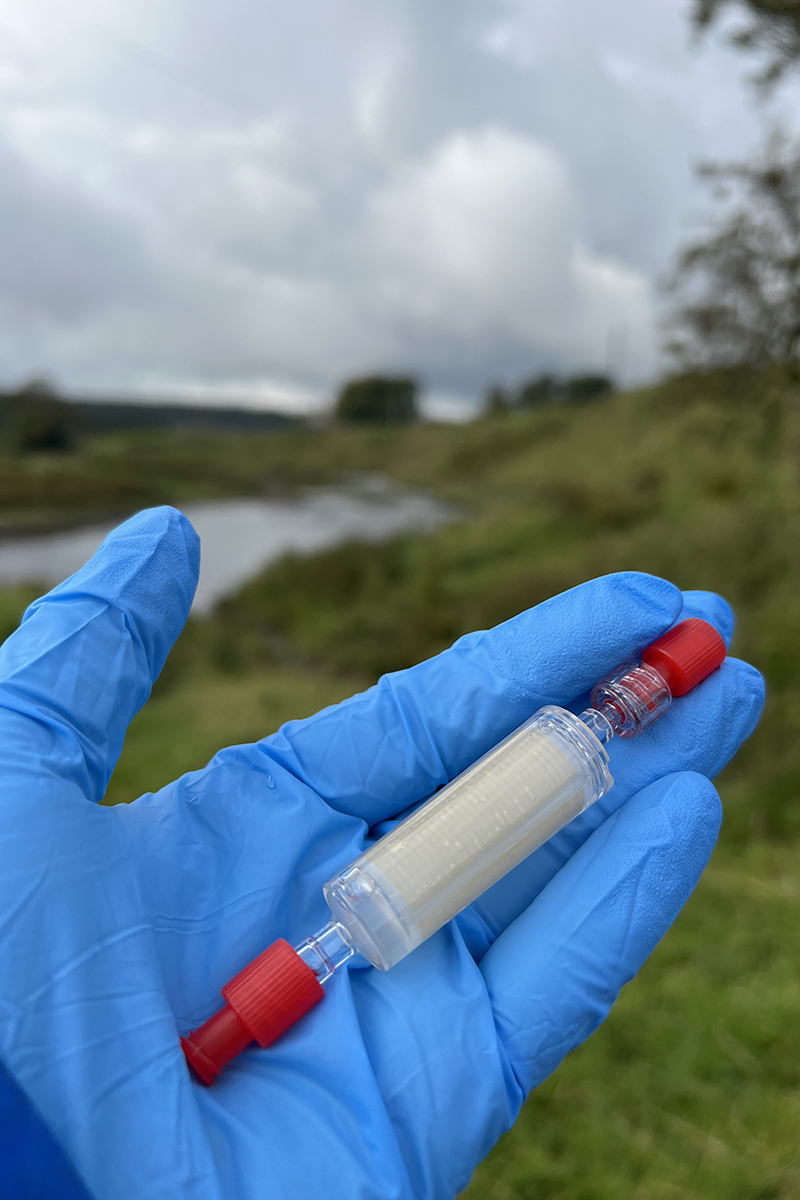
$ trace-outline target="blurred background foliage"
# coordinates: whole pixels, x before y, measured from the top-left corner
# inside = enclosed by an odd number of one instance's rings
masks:
[[[228,495],[271,495],[338,481],[357,471],[382,472],[412,487],[431,489],[456,506],[462,518],[433,534],[405,536],[375,547],[354,543],[312,557],[287,557],[250,582],[206,619],[190,619],[146,708],[133,723],[106,802],[124,802],[204,763],[221,745],[255,738],[440,650],[466,630],[495,623],[593,575],[626,568],[656,572],[687,588],[718,589],[737,609],[735,653],[752,661],[768,676],[769,706],[757,732],[720,780],[726,816],[720,846],[689,907],[602,1028],[531,1097],[515,1127],[475,1173],[468,1200],[615,1200],[619,1197],[787,1200],[800,1192],[797,1128],[800,1115],[800,682],[800,375],[793,365],[684,374],[656,387],[624,395],[604,389],[591,404],[494,405],[481,420],[462,426],[349,422],[264,433],[129,430],[81,437],[71,450],[8,452],[0,461],[0,520],[21,526],[59,512],[129,510],[142,504]],[[0,591],[0,634],[9,633],[35,590]]]
[[[418,419],[417,396],[419,388],[416,380],[405,377],[372,376],[347,382],[341,390],[335,405],[335,415],[338,420],[349,421],[409,424]]]
[[[740,49],[761,54],[766,61],[754,80],[761,89],[771,89],[788,71],[793,70],[800,58],[800,3],[796,0],[695,0],[693,16],[696,27],[702,32],[732,10],[739,16],[744,14],[746,22],[737,26],[730,38],[732,44]]]
[[[698,173],[713,185],[722,212],[711,224],[709,235],[684,249],[667,287],[678,301],[669,323],[667,348],[682,364],[702,368],[745,363],[754,366],[794,360],[800,346],[800,147],[775,130],[758,160],[752,163],[704,164]]]
[[[705,370],[742,364],[756,367],[775,362],[794,362],[800,346],[800,143],[773,116],[771,127],[766,125],[762,148],[749,162],[701,163],[697,173],[711,184],[716,207],[709,217],[706,235],[683,249],[665,286],[671,309],[665,321],[665,349],[683,369]],[[695,0],[693,12],[694,29],[702,33],[729,15],[729,41],[750,54],[759,67],[750,80],[760,101],[768,99],[787,75],[796,74],[800,58],[800,0]]]

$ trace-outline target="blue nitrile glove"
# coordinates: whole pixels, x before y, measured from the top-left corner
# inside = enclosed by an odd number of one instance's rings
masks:
[[[752,730],[762,704],[762,681],[752,667],[730,660],[637,741],[612,744],[613,792],[390,972],[355,968],[333,979],[322,1002],[271,1048],[246,1050],[209,1090],[191,1078],[177,1039],[220,1006],[219,987],[278,935],[295,943],[328,920],[321,885],[359,853],[369,832],[442,785],[545,703],[568,703],[679,619],[685,600],[674,585],[630,572],[589,582],[490,631],[462,637],[452,649],[306,721],[295,721],[262,742],[222,750],[206,768],[128,806],[97,807],[121,748],[127,724],[143,703],[188,612],[197,574],[198,544],[186,519],[164,507],[138,515],[112,534],[85,568],[30,608],[22,626],[0,650],[0,1053],[98,1199],[243,1200],[451,1198],[517,1113],[526,1094],[602,1021],[622,985],[635,974],[690,894],[715,842],[721,812],[709,781]],[[731,612],[714,596],[693,593],[686,605],[730,635]]]

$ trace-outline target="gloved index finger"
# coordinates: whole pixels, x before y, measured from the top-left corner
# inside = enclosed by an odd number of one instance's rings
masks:
[[[23,795],[59,775],[93,801],[101,799],[122,747],[127,726],[144,701],[188,615],[199,571],[199,539],[187,519],[172,507],[143,511],[113,531],[85,567],[28,608],[20,628],[0,647],[0,741],[4,776],[25,784]]]
[[[270,757],[317,791],[333,808],[361,817],[371,825],[397,814],[446,783],[546,703],[565,704],[652,641],[673,624],[682,610],[682,596],[677,587],[659,578],[636,572],[625,572],[598,578],[553,598],[490,630],[464,636],[445,652],[410,669],[385,676],[376,686],[307,720],[290,722],[260,745]]]

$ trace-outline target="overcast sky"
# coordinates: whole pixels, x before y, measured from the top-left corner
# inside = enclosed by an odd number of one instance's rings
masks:
[[[343,378],[368,371],[413,372],[426,381],[435,411],[444,415],[497,380],[511,383],[541,371],[609,370],[627,382],[653,377],[661,369],[654,332],[657,281],[708,205],[691,176],[698,159],[747,154],[759,140],[760,119],[743,80],[748,64],[717,36],[694,46],[683,0],[263,0],[0,0],[0,387],[44,373],[71,392],[228,398],[302,410],[327,401]]]

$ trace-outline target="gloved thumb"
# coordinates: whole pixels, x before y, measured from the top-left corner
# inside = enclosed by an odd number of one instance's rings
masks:
[[[0,726],[4,771],[37,779],[48,772],[76,784],[91,799],[100,800],[120,753],[127,725],[144,702],[188,616],[199,572],[199,539],[187,519],[174,508],[164,507],[141,512],[109,534],[95,555],[81,570],[29,607],[19,628],[0,649]]]

